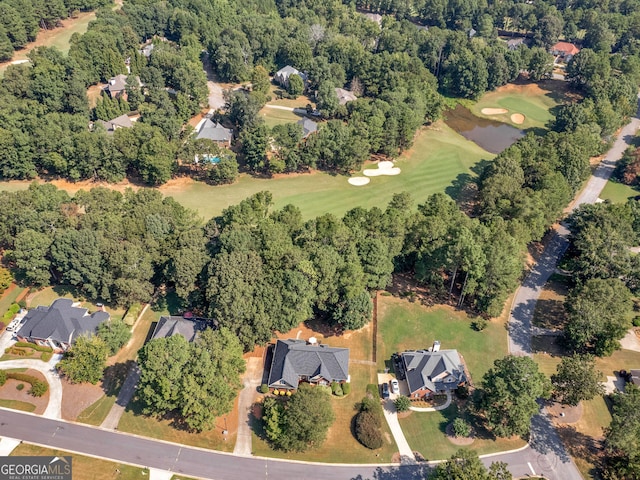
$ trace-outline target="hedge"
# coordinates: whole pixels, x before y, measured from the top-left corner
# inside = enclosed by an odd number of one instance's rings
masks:
[[[0,387],[4,385],[5,384],[7,379],[7,375],[6,371],[2,370],[0,370]]]
[[[41,346],[33,343],[25,342],[17,342],[14,346],[18,347],[31,348],[37,351],[44,352],[53,352],[53,348],[46,346]]]
[[[10,372],[5,375],[9,378],[28,383],[32,386],[30,392],[33,396],[39,397],[43,395],[47,392],[48,388],[48,384],[39,380],[35,377],[22,373],[16,373]]]
[[[355,424],[356,437],[358,441],[368,448],[373,449],[377,449],[383,447],[383,439],[381,431],[381,423],[378,415],[371,411],[361,411],[356,415]]]

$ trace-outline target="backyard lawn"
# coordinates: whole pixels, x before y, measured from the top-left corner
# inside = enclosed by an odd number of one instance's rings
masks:
[[[4,315],[8,310],[11,305],[17,301],[17,299],[26,289],[18,286],[13,284],[5,291],[0,299],[0,316]]]
[[[79,479],[106,480],[138,480],[142,478],[148,478],[149,472],[147,469],[108,461],[80,455],[59,450],[55,450],[26,443],[21,443],[11,452],[10,456],[72,456],[72,469],[73,477]]]
[[[28,308],[34,308],[38,306],[49,306],[55,300],[58,298],[69,298],[74,300],[80,302],[82,307],[88,309],[90,313],[95,312],[98,308],[94,302],[86,300],[80,300],[76,297],[74,297],[74,292],[68,287],[60,284],[59,286],[49,287],[43,289],[31,295],[27,295],[27,304]],[[110,314],[112,319],[121,319],[127,310],[120,307],[113,307],[105,304],[106,311]]]
[[[469,108],[475,115],[500,121],[522,129],[537,128],[546,128],[547,124],[554,118],[550,110],[564,101],[564,94],[566,87],[562,81],[549,80],[544,82],[527,84],[509,84],[487,93],[476,103]],[[500,108],[508,110],[508,113],[495,115],[486,115],[482,113],[482,108]],[[523,124],[517,124],[512,121],[511,116],[514,112],[526,116]]]
[[[503,323],[499,320],[492,320],[483,331],[479,332],[470,327],[474,319],[465,313],[446,306],[439,306],[430,308],[391,296],[380,296],[378,306],[379,317],[378,330],[378,355],[377,362],[379,370],[390,366],[389,361],[393,353],[409,349],[425,349],[431,347],[434,340],[439,340],[443,349],[457,349],[466,361],[474,383],[478,384],[488,369],[492,367],[494,360],[507,355],[507,332]]]
[[[270,128],[272,128],[277,125],[290,123],[294,123],[302,119],[303,117],[297,114],[292,111],[274,108],[269,108],[267,105],[260,110],[259,114],[264,120],[266,125]]]

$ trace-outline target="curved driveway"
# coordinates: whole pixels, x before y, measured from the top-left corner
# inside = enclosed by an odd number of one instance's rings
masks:
[[[62,418],[62,386],[60,378],[56,372],[55,365],[53,362],[56,357],[55,355],[51,362],[47,363],[37,359],[24,359],[4,361],[0,362],[0,369],[6,369],[29,368],[38,371],[43,374],[49,385],[49,402],[43,416],[52,419],[58,419]],[[0,428],[0,434],[3,432]]]

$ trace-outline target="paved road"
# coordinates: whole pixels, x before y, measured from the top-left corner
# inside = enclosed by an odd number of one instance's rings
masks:
[[[73,423],[47,419],[26,413],[0,409],[0,431],[3,436],[20,439],[33,443],[145,467],[152,467],[188,476],[218,480],[237,480],[279,478],[285,479],[341,480],[360,479],[394,480],[423,478],[417,472],[425,473],[428,467],[424,465],[400,466],[342,466],[281,461],[252,457],[241,457],[163,442]]]
[[[569,230],[561,223],[555,230],[539,261],[525,279],[515,296],[509,321],[509,352],[516,355],[532,355],[531,345],[532,321],[536,303],[545,284],[554,271],[559,260],[567,249],[569,242]],[[562,480],[580,480],[582,476],[559,440],[553,425],[544,411],[534,418],[532,425],[532,439],[529,453],[535,452],[539,454],[537,463],[550,470],[541,472],[548,478]],[[640,109],[623,129],[611,148],[571,207],[568,213],[584,203],[595,203],[615,168],[615,164],[622,156],[640,126]],[[512,463],[512,459],[508,459],[510,470],[515,473],[512,469],[516,464]]]

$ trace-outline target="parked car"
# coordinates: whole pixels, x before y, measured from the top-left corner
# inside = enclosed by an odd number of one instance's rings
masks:
[[[389,398],[389,386],[387,383],[383,383],[382,386],[382,398],[385,399]]]
[[[10,332],[12,332],[18,329],[20,325],[21,321],[21,319],[14,319],[7,325],[6,330]]]
[[[399,384],[399,383],[397,379],[392,379],[390,382],[391,388],[391,392],[396,395],[400,393]]]

